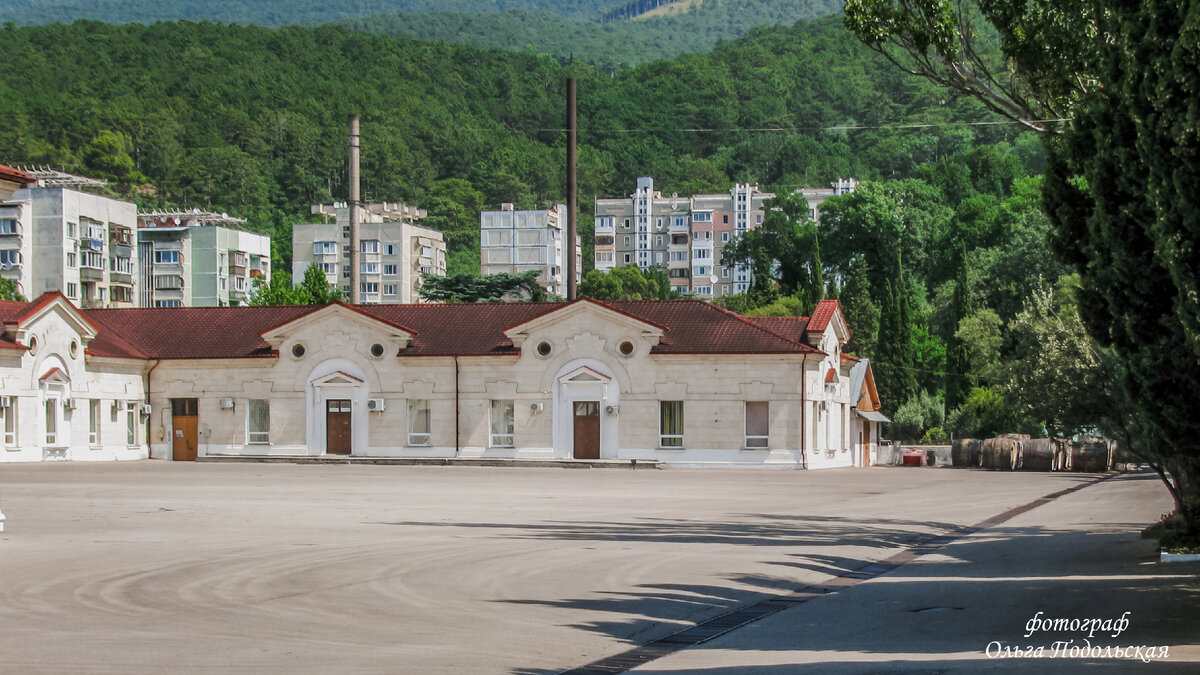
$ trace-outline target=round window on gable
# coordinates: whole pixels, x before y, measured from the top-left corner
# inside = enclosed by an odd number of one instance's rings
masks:
[[[30,354],[35,355],[37,354],[39,344],[38,340],[36,336],[31,336],[28,340],[28,350]]]
[[[371,344],[370,351],[371,356],[377,359],[382,357],[385,353],[385,349],[383,345],[378,343]]]
[[[625,357],[632,356],[635,350],[634,344],[630,341],[624,341],[620,343],[618,348],[620,353]]]
[[[543,357],[546,357],[550,355],[552,351],[552,347],[550,343],[543,341],[538,344],[536,348],[538,354]]]
[[[304,344],[297,343],[293,345],[291,350],[292,356],[297,359],[302,358],[306,351]]]
[[[72,339],[69,345],[69,353],[71,358],[75,358],[78,356],[79,348],[79,344],[77,340]]]

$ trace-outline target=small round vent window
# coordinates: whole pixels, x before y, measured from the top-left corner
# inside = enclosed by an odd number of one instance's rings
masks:
[[[79,345],[78,341],[73,339],[69,345],[69,353],[72,359],[78,356],[79,349]]]
[[[550,343],[543,341],[537,345],[536,349],[538,354],[543,357],[549,356],[552,351],[552,347]]]
[[[370,348],[370,353],[372,357],[376,358],[380,358],[385,354],[385,349],[383,345],[378,343],[374,343]]]
[[[622,355],[627,356],[631,356],[634,352],[635,348],[633,343],[629,341],[624,341],[619,344],[619,350]]]
[[[291,352],[292,352],[293,357],[298,359],[304,356],[306,350],[303,344],[298,343],[293,345]]]
[[[29,354],[36,354],[38,350],[39,344],[38,340],[36,336],[31,336],[28,341]]]

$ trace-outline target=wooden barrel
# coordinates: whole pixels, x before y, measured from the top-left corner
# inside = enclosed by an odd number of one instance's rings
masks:
[[[978,467],[980,464],[980,454],[983,443],[983,440],[966,438],[955,440],[951,450],[951,462],[954,467]]]
[[[1021,456],[1023,449],[1024,441],[1016,435],[1006,435],[985,440],[983,445],[981,466],[993,470],[1011,471],[1020,466]]]
[[[1058,445],[1055,439],[1045,438],[1038,438],[1024,442],[1021,464],[1021,471],[1050,471],[1054,469],[1057,459]]]
[[[1109,452],[1107,444],[1095,443],[1072,443],[1071,454],[1072,470],[1078,472],[1103,472],[1108,470]]]

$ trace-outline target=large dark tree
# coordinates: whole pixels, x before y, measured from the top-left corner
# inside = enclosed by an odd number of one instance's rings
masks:
[[[982,99],[997,111],[1046,131],[1056,127],[1035,122],[1039,114],[1074,115],[1066,130],[1045,135],[1049,158],[1043,201],[1055,228],[1055,250],[1080,273],[1079,310],[1090,334],[1113,351],[1113,399],[1130,401],[1124,436],[1160,472],[1188,526],[1189,536],[1200,539],[1200,419],[1193,412],[1200,388],[1200,189],[1200,1],[1150,0],[1140,3],[1113,3],[1085,0],[1033,4],[1017,0],[982,0],[982,14],[998,30],[1011,72],[1001,73],[973,45],[969,5],[924,0],[896,3],[879,0],[847,2],[847,23],[865,42],[919,73]]]

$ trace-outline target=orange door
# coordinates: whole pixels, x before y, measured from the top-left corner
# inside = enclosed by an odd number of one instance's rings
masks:
[[[327,454],[334,454],[347,455],[351,454],[351,405],[349,400],[328,400],[327,405],[327,439],[326,450]]]
[[[174,433],[172,451],[172,460],[177,461],[196,461],[198,449],[198,416],[173,416],[172,421]]]
[[[599,401],[578,401],[573,404],[574,410],[574,436],[573,457],[577,459],[600,459],[600,426]]]

